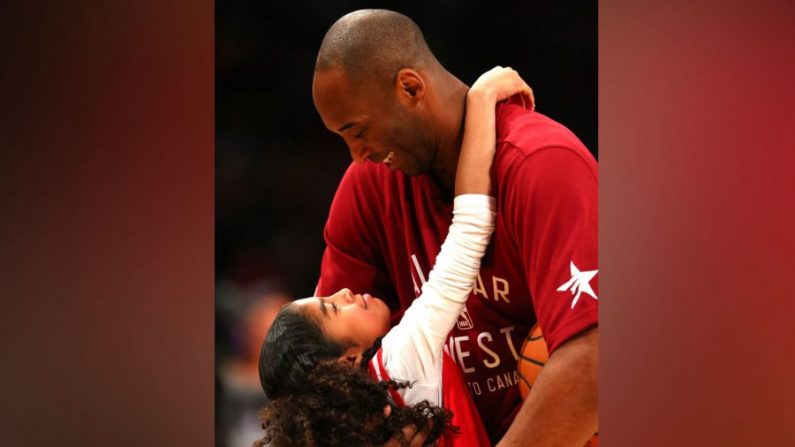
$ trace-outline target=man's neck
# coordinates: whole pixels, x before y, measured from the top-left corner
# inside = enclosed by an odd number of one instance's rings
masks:
[[[466,98],[469,87],[453,77],[448,87],[439,98],[439,108],[437,112],[438,119],[436,126],[436,155],[430,167],[429,173],[440,187],[447,201],[452,201],[454,194],[455,177],[463,134],[466,109]]]

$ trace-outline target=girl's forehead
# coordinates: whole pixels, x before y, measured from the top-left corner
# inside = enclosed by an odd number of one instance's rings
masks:
[[[294,307],[294,310],[307,316],[315,322],[318,326],[322,328],[325,333],[329,328],[329,313],[327,306],[321,298],[317,297],[309,297],[293,301],[290,305]]]

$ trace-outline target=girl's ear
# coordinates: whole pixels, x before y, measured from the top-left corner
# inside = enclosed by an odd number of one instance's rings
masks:
[[[361,349],[354,347],[349,347],[338,359],[338,361],[349,364],[352,366],[359,366],[362,360],[362,356],[363,352]]]
[[[387,418],[391,415],[392,409],[391,405],[388,405],[384,407],[383,413],[385,418]]]

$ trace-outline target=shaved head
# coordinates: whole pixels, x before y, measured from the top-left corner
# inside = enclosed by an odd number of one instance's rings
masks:
[[[425,68],[433,64],[438,64],[425,41],[421,31],[414,21],[402,14],[392,11],[380,9],[366,9],[352,12],[344,16],[334,23],[327,32],[322,42],[315,65],[316,73],[340,67],[349,78],[352,86],[370,85],[374,80],[379,87],[390,87],[396,74],[401,68]]]
[[[441,66],[430,50],[417,24],[403,14],[383,9],[366,9],[352,12],[340,18],[328,30],[321,44],[316,61],[312,87],[313,102],[326,128],[344,138],[354,161],[362,163],[366,161],[381,163],[408,176],[420,175],[429,172],[440,178],[454,174],[458,156],[468,87]]]

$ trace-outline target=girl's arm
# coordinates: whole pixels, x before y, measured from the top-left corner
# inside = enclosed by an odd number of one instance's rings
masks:
[[[490,172],[496,148],[496,122],[495,109],[496,103],[517,94],[527,108],[533,111],[535,106],[532,90],[519,76],[517,72],[509,67],[498,66],[480,76],[472,86],[467,95],[467,106],[465,120],[465,130],[458,162],[455,181],[455,195],[470,194],[490,194]]]
[[[495,151],[495,106],[497,102],[519,93],[532,105],[532,93],[516,72],[508,68],[497,67],[481,76],[468,93],[465,129],[456,177],[453,222],[427,282],[423,287],[421,296],[414,301],[399,324],[383,339],[384,362],[393,379],[434,382],[439,379],[443,344],[462,310],[471,291],[494,226],[496,205],[495,199],[489,196],[490,184],[490,171]]]

